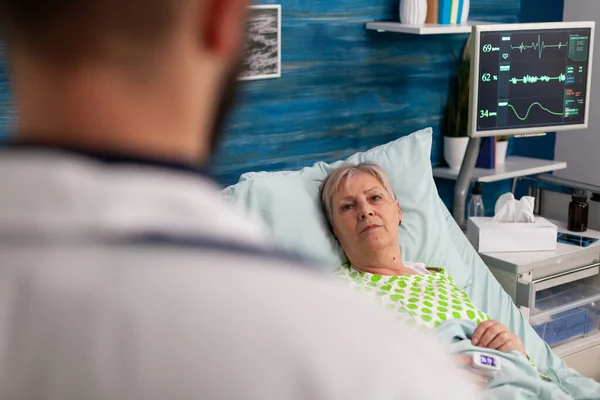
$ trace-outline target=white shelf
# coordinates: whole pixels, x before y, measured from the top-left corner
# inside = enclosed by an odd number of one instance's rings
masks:
[[[490,24],[493,22],[477,21],[467,21],[466,23],[458,24],[428,24],[414,25],[404,24],[397,22],[373,22],[365,24],[368,30],[375,30],[379,32],[394,32],[421,35],[444,34],[448,34],[471,33],[473,25]]]
[[[525,176],[534,175],[564,169],[567,167],[567,162],[562,162],[515,156],[508,156],[504,164],[492,169],[474,168],[472,180],[483,183],[488,183],[497,181]],[[461,169],[451,169],[447,168],[433,168],[433,177],[442,178],[456,180]]]

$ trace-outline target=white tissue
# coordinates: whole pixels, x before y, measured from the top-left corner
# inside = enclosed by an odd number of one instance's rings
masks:
[[[533,211],[534,209],[535,197],[525,196],[520,199],[522,200],[516,200],[512,193],[506,193],[499,198],[495,206],[495,215],[492,222],[512,223],[517,222],[525,222],[534,223],[535,219]]]

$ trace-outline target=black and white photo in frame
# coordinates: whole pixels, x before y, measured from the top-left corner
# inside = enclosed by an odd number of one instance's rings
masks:
[[[281,77],[281,5],[258,5],[249,7],[249,12],[248,29],[244,51],[244,57],[242,69],[239,80],[250,80],[276,78]]]

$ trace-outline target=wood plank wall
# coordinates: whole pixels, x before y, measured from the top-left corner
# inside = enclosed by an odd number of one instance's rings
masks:
[[[442,117],[447,100],[450,81],[455,75],[455,65],[452,53],[459,55],[467,35],[439,35],[431,37],[367,31],[364,23],[375,20],[398,20],[398,0],[281,0],[260,2],[264,4],[282,4],[283,28],[283,65],[281,79],[245,83],[241,90],[238,109],[231,117],[225,140],[216,160],[215,171],[222,184],[234,184],[242,172],[266,170],[297,169],[319,160],[332,161],[387,142],[429,126],[434,128],[435,139],[432,154],[432,165],[442,164]],[[471,14],[473,19],[509,22],[518,22],[521,0],[472,0]]]
[[[3,61],[4,57],[3,56],[5,50],[1,41],[0,42],[0,143],[3,139],[7,138],[11,127],[11,96],[8,77],[6,69],[6,65]]]

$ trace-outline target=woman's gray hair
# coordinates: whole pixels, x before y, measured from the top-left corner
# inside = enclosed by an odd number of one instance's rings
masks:
[[[342,184],[347,184],[354,174],[359,173],[366,173],[370,174],[377,179],[395,201],[396,197],[394,193],[389,180],[383,169],[377,164],[369,162],[364,163],[354,164],[345,163],[330,172],[322,183],[320,187],[321,204],[326,220],[331,231],[333,234],[333,210],[332,203],[334,194],[337,192]]]

